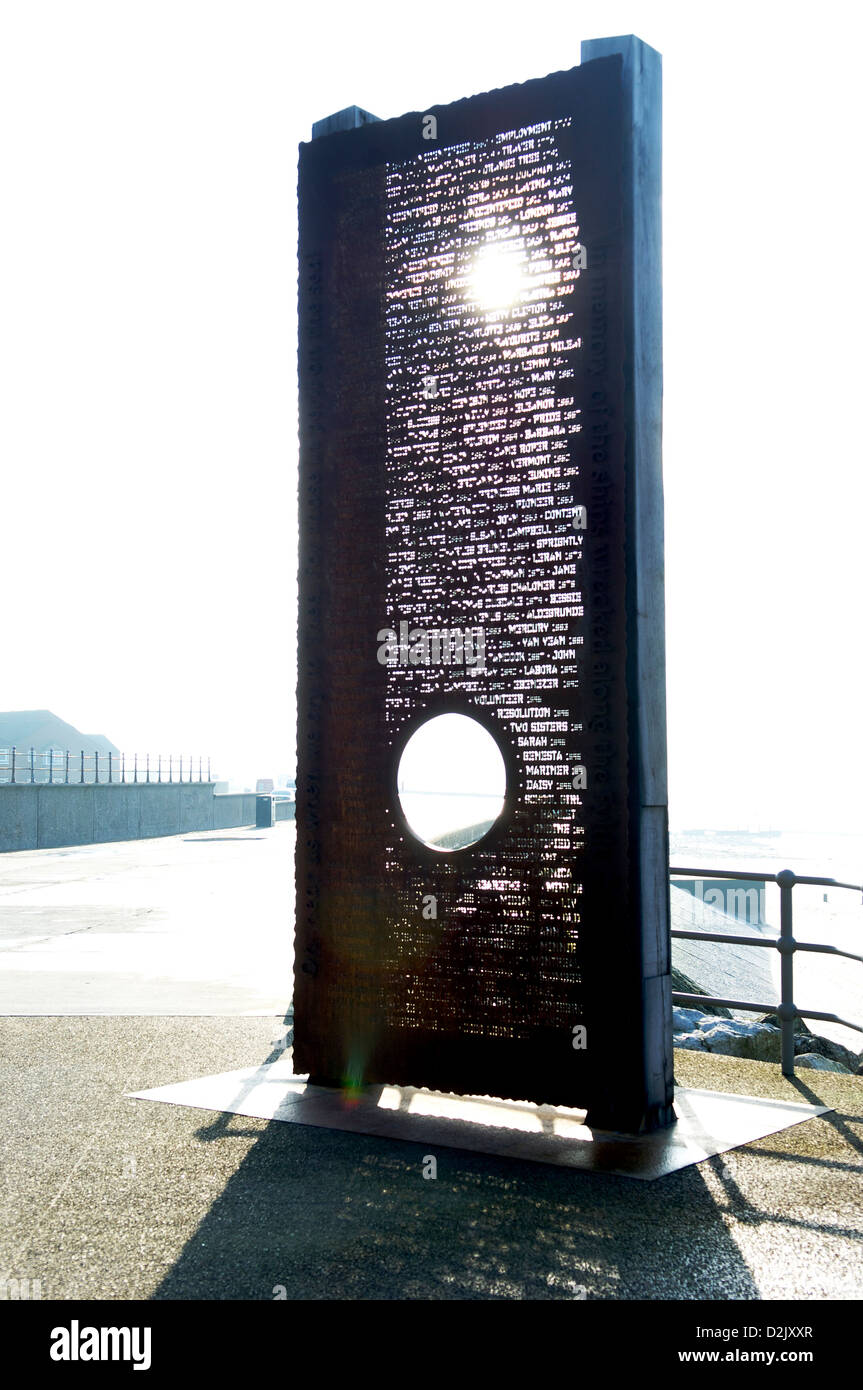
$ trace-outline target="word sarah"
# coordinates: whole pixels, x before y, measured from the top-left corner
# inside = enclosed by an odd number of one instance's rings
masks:
[[[134,1371],[149,1369],[151,1364],[151,1328],[107,1327],[80,1327],[78,1320],[72,1320],[69,1328],[57,1327],[51,1331],[50,1358],[56,1361],[134,1361]]]
[[[381,629],[377,634],[378,648],[377,659],[380,664],[389,666],[460,664],[485,672],[485,637],[483,628],[440,630],[411,629],[408,622],[400,620],[398,636],[395,629]]]

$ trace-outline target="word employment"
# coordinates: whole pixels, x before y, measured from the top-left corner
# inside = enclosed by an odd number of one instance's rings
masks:
[[[382,629],[377,634],[378,647],[377,658],[381,665],[392,666],[461,664],[485,672],[485,637],[483,628],[459,628],[439,630],[411,629],[408,622],[400,620],[398,636],[395,629]]]

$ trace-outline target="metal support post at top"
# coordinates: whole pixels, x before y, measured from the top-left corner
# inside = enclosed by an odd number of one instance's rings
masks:
[[[793,936],[793,921],[792,892],[796,881],[794,873],[789,870],[783,870],[775,876],[780,889],[780,936],[778,947],[781,959],[781,1003],[778,1011],[781,1025],[781,1069],[784,1076],[794,1077],[795,1046],[794,1037],[797,1014],[793,994],[793,959],[796,946]]]
[[[352,105],[313,123],[312,128],[312,139],[315,140],[327,135],[343,131],[355,129],[372,122],[376,122],[380,119],[359,106]]]

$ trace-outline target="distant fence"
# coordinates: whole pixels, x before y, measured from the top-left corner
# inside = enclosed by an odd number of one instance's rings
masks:
[[[165,782],[212,782],[210,758],[200,755],[177,753],[119,753],[52,748],[37,750],[31,747],[25,750],[13,746],[0,749],[0,783],[59,784]]]

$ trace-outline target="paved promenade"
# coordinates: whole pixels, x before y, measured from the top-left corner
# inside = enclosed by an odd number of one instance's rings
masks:
[[[863,1206],[863,1078],[805,1071],[791,1083],[771,1064],[677,1052],[678,1084],[832,1106],[834,1112],[648,1183],[437,1146],[437,1179],[423,1179],[426,1145],[131,1099],[128,1093],[272,1061],[290,995],[292,824],[265,831],[238,831],[0,857],[0,1278],[39,1280],[43,1299],[370,1299],[859,1299],[863,1294],[860,1229]]]
[[[438,1179],[422,1178],[427,1146],[128,1099],[123,1093],[262,1062],[271,1056],[273,1022],[264,1018],[29,1018],[0,1019],[0,1276],[41,1280],[43,1298],[273,1299],[282,1289],[286,1298],[576,1299],[584,1288],[588,1299],[859,1299],[863,1293],[860,1222],[863,1199],[863,1080],[813,1072],[792,1085],[770,1064],[678,1052],[679,1083],[833,1105],[836,1111],[648,1184],[437,1147]]]
[[[0,1014],[57,1015],[282,1014],[292,1000],[294,824],[286,821],[269,830],[242,829],[201,832],[147,840],[0,854]]]

